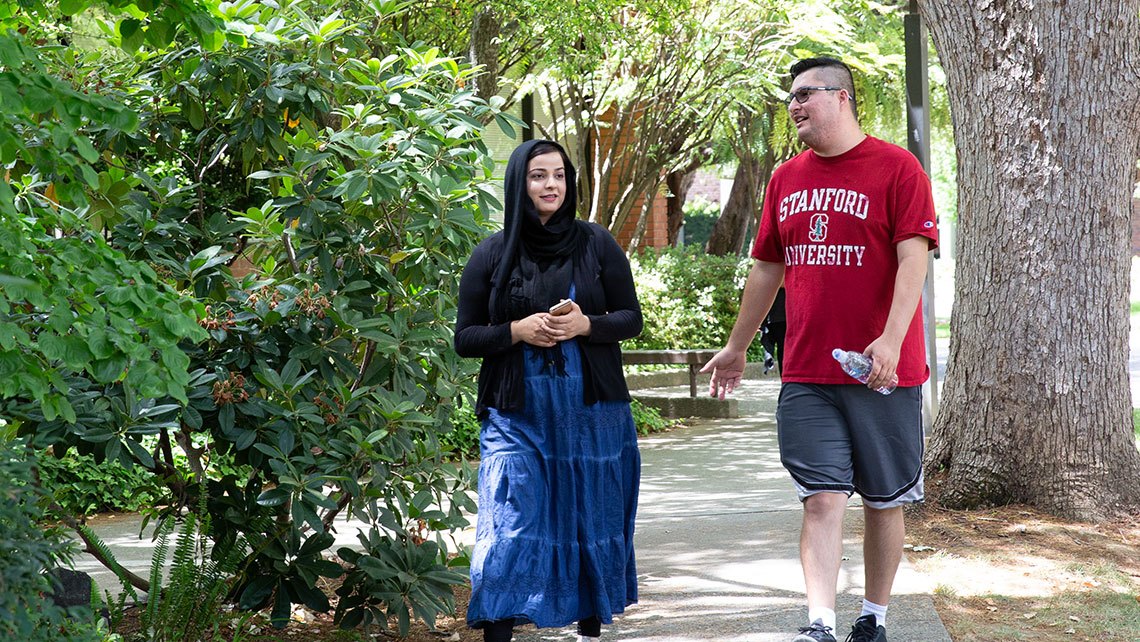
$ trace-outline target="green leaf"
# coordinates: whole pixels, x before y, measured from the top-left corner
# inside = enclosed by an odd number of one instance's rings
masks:
[[[202,104],[197,100],[191,97],[182,102],[183,114],[193,129],[198,130],[203,129],[205,121],[205,115]]]
[[[103,384],[115,382],[121,380],[125,374],[128,361],[125,357],[120,355],[105,359],[99,359],[94,362],[89,369],[89,371],[96,381]]]
[[[119,26],[120,46],[127,52],[132,53],[140,48],[144,41],[144,34],[141,29],[141,23],[138,19],[132,18],[127,18],[120,21]]]
[[[297,553],[298,557],[304,557],[316,555],[330,547],[335,543],[335,538],[332,534],[325,532],[311,534],[306,540]]]
[[[89,165],[84,164],[79,166],[80,172],[87,186],[94,190],[98,188],[98,173]]]
[[[285,504],[290,497],[290,493],[285,489],[279,487],[267,490],[261,493],[256,500],[258,505],[269,507],[279,506]]]
[[[65,349],[63,337],[57,334],[44,334],[39,337],[38,343],[40,350],[47,359],[54,361],[63,361]]]
[[[250,446],[254,444],[258,436],[257,432],[253,430],[242,430],[235,442],[235,447],[239,450],[246,450],[250,448]]]
[[[192,406],[186,406],[183,412],[182,420],[186,425],[189,428],[193,430],[200,430],[203,425],[203,421],[201,413],[195,408]]]
[[[188,262],[189,271],[192,278],[196,277],[206,270],[225,263],[233,257],[232,252],[223,252],[220,246],[214,245],[199,252],[192,257]]]
[[[99,154],[91,143],[90,140],[82,136],[75,136],[73,141],[81,157],[89,163],[94,163],[99,160]]]
[[[129,439],[125,441],[129,450],[138,462],[145,467],[150,468],[154,468],[154,460],[151,454],[139,442]]]
[[[244,610],[251,611],[261,608],[271,595],[276,584],[276,578],[272,576],[262,576],[256,578],[246,586],[241,595],[239,601],[239,606]]]
[[[303,603],[311,609],[317,612],[327,612],[330,606],[328,598],[324,592],[315,587],[309,586],[303,582],[299,578],[292,583],[293,590]]]
[[[153,19],[148,25],[146,31],[146,41],[156,49],[161,49],[166,47],[172,43],[175,32],[175,27],[169,22],[163,19]]]
[[[283,102],[286,93],[274,85],[270,85],[265,88],[265,97],[271,102],[275,104],[279,104]]]
[[[344,613],[344,615],[340,622],[340,628],[344,630],[353,630],[360,626],[364,621],[365,611],[361,608],[354,608]]]
[[[68,16],[73,16],[83,11],[89,4],[84,0],[60,0],[59,7],[61,13]]]
[[[187,313],[176,313],[172,314],[168,314],[162,317],[163,325],[170,333],[178,337],[190,337],[195,335],[199,332],[200,328],[195,319]]]
[[[114,354],[116,350],[105,331],[101,329],[96,329],[88,334],[87,341],[87,346],[95,359],[106,359]]]
[[[317,532],[324,532],[324,526],[314,510],[304,501],[294,501],[291,507],[293,520],[297,524],[306,523]]]
[[[69,367],[76,370],[80,370],[86,367],[92,359],[92,355],[87,346],[86,342],[79,336],[69,335],[62,338],[63,348],[63,362]]]
[[[286,177],[291,175],[284,172],[279,172],[264,170],[260,170],[249,175],[248,178],[252,180],[264,180],[276,177]]]
[[[57,97],[52,93],[36,85],[25,85],[24,104],[26,109],[34,114],[45,113],[55,108],[57,101]]]
[[[5,322],[0,322],[0,349],[6,350],[10,350],[19,345],[27,346],[31,337],[19,326],[13,323]]]
[[[218,418],[219,426],[224,433],[232,432],[234,428],[235,418],[235,411],[232,404],[224,404],[219,409]]]

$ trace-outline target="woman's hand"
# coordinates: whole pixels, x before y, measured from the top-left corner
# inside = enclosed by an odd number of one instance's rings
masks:
[[[583,314],[577,302],[572,302],[570,311],[560,315],[547,315],[544,323],[550,336],[556,341],[561,342],[579,336],[589,336],[591,329],[590,318]]]
[[[548,320],[553,317],[547,312],[539,312],[519,320],[511,321],[511,329],[512,343],[524,342],[538,347],[551,348],[557,343],[548,324]]]

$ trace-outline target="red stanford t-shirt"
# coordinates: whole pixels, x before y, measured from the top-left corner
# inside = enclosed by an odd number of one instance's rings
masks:
[[[895,244],[913,236],[928,237],[932,250],[938,243],[930,181],[915,158],[908,150],[869,136],[856,147],[837,157],[821,157],[809,149],[776,169],[766,191],[762,219],[752,253],[755,259],[785,264],[787,327],[782,381],[846,385],[853,381],[830,355],[834,347],[861,352],[883,332],[890,308],[898,262]],[[921,385],[928,377],[919,303],[903,343],[897,373],[900,386]]]

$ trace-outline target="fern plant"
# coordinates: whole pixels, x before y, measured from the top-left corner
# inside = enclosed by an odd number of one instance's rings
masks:
[[[162,571],[166,566],[174,524],[172,519],[164,520],[156,532],[156,543],[151,566],[151,593],[141,620],[150,642],[189,642],[212,639],[218,632],[224,616],[221,608],[231,588],[231,581],[243,552],[244,545],[233,546],[226,550],[209,550],[210,519],[206,507],[206,495],[202,493],[197,511],[188,513],[184,519],[174,546],[167,581],[163,584]]]

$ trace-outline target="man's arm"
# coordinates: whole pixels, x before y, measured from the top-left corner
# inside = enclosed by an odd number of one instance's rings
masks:
[[[712,373],[709,395],[723,399],[726,393],[731,393],[741,379],[746,362],[746,352],[769,309],[783,280],[785,264],[756,260],[746,282],[737,319],[725,348],[718,352],[700,371]]]
[[[867,386],[873,389],[888,385],[896,371],[902,345],[921,296],[922,288],[927,272],[927,256],[930,246],[930,240],[922,236],[913,236],[896,244],[898,266],[891,305],[883,333],[865,349],[863,353],[873,358],[873,366]]]

